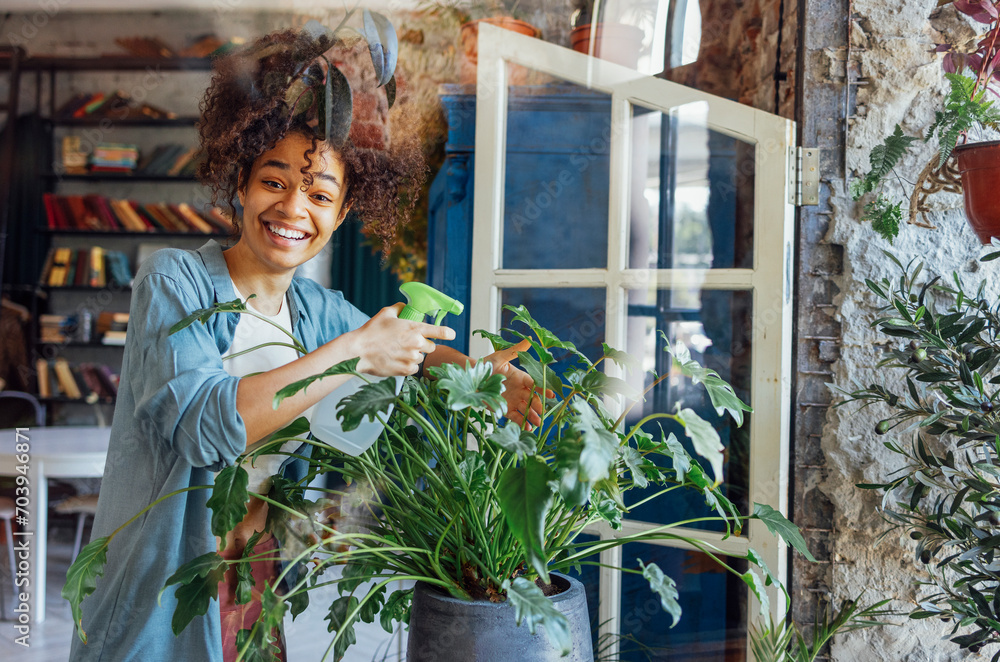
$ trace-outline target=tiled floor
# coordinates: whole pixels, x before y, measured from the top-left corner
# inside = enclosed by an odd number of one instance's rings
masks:
[[[31,626],[30,649],[13,643],[17,635],[12,620],[12,603],[11,584],[5,549],[0,549],[0,588],[4,602],[4,620],[0,622],[0,660],[7,662],[67,662],[73,631],[69,605],[61,599],[60,594],[70,560],[71,544],[51,539],[49,545],[48,581],[46,621]],[[321,662],[332,637],[327,632],[324,604],[328,605],[336,596],[336,587],[330,586],[314,590],[310,595],[312,607],[298,617],[293,623],[288,616],[285,626],[289,662]],[[401,644],[399,636],[390,636],[377,624],[361,624],[356,627],[357,643],[346,653],[345,662],[367,662],[377,660],[400,660],[405,649],[405,639]]]

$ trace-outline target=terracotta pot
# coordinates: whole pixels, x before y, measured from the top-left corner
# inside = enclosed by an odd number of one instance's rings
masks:
[[[459,80],[460,84],[475,84],[478,59],[478,32],[480,23],[486,23],[532,37],[539,37],[541,33],[539,29],[524,21],[507,17],[495,17],[473,21],[461,25],[462,54],[460,67]],[[512,85],[524,85],[528,74],[526,68],[516,65],[510,65],[508,75],[508,83]]]
[[[586,23],[575,28],[570,32],[571,47],[576,51],[603,59],[631,68],[636,68],[640,54],[641,44],[644,34],[642,30],[633,26],[615,23],[597,23],[592,53],[591,43],[592,24]]]
[[[551,573],[552,581],[567,589],[549,598],[554,606],[565,615],[569,622],[573,650],[564,658],[549,642],[541,625],[532,636],[525,624],[517,627],[513,608],[509,602],[469,601],[456,599],[424,583],[417,583],[411,608],[406,658],[408,662],[438,662],[445,660],[468,662],[593,662],[592,639],[585,587],[576,579],[557,573]]]
[[[962,182],[967,220],[983,244],[989,244],[992,237],[1000,237],[1000,158],[1000,141],[992,141],[966,144],[956,147],[953,152]]]

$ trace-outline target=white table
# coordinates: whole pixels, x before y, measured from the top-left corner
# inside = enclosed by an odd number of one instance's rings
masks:
[[[27,440],[29,447],[28,475],[30,488],[27,526],[20,528],[30,545],[29,556],[29,587],[32,601],[30,606],[34,623],[42,623],[45,618],[48,491],[47,478],[88,477],[99,477],[103,475],[110,436],[110,427],[77,426],[20,428],[20,439],[15,429],[0,430],[0,475],[19,475],[15,443]],[[15,535],[15,545],[20,540]]]

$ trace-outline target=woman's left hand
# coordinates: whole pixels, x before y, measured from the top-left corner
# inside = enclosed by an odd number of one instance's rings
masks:
[[[530,347],[530,341],[526,339],[510,348],[498,351],[486,356],[481,359],[492,364],[494,374],[503,375],[505,388],[503,395],[507,403],[507,419],[529,430],[541,423],[541,415],[544,405],[538,389],[529,375],[511,364],[519,352],[527,351]],[[548,391],[545,396],[553,397],[553,391]]]

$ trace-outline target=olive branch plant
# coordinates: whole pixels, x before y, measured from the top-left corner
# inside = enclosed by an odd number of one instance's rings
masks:
[[[288,613],[294,618],[308,606],[310,590],[335,584],[340,594],[326,609],[332,638],[327,652],[339,660],[356,638],[354,624],[378,620],[388,632],[408,618],[413,589],[387,591],[390,582],[420,580],[460,598],[511,602],[517,619],[533,632],[542,623],[551,642],[566,655],[571,648],[568,624],[535,583],[549,583],[549,573],[598,564],[599,552],[633,542],[668,539],[686,542],[744,582],[768,614],[767,587],[778,580],[753,548],[743,557],[756,567],[738,571],[714,545],[691,537],[682,527],[708,521],[722,522],[728,535],[739,533],[748,519],[756,519],[813,561],[797,528],[770,506],[755,503],[752,514],[741,514],[722,491],[723,446],[712,424],[678,402],[674,411],[653,413],[625,429],[626,412],[614,416],[604,403],[607,396],[643,398],[624,380],[606,375],[600,364],[610,360],[628,371],[636,362],[627,354],[606,346],[596,362],[537,323],[524,307],[508,308],[519,328],[504,330],[506,336],[529,341],[531,350],[517,353],[520,365],[533,379],[544,399],[541,424],[530,431],[505,420],[504,380],[486,363],[432,367],[432,379],[408,377],[397,396],[394,378],[370,381],[358,372],[356,357],[276,392],[275,404],[327,376],[351,374],[369,382],[340,403],[338,415],[347,431],[369,418],[386,424],[380,439],[356,458],[308,435],[309,422],[301,417],[219,473],[213,485],[187,489],[211,489],[211,533],[222,538],[243,519],[251,494],[269,504],[267,527],[280,541],[283,570],[277,582],[263,591],[261,617],[252,629],[240,631],[238,641],[242,660],[271,660],[274,631]],[[216,551],[190,560],[169,578],[164,589],[175,585],[177,604],[172,623],[175,634],[208,610],[228,566],[237,566],[237,602],[250,599],[249,550],[238,560],[224,560]],[[617,531],[629,510],[679,490],[699,493],[712,513],[607,539],[583,540],[577,536],[588,526],[601,521]],[[748,408],[717,373],[694,362],[683,343],[667,344],[674,370],[705,388],[715,410],[741,424]],[[64,592],[81,638],[82,601],[94,590],[116,532],[87,544],[71,567]],[[276,474],[266,495],[249,493],[244,463],[295,438],[305,450],[288,454],[308,464],[308,473],[298,482]],[[644,576],[675,625],[682,613],[676,583],[655,564],[638,561],[638,567],[619,570]],[[239,299],[194,312],[171,329],[175,334],[220,312],[250,312]],[[305,492],[316,477],[330,473],[342,476],[351,486],[310,500]],[[674,433],[649,429],[662,421],[677,424],[693,448],[713,468],[711,477]],[[481,332],[499,350],[515,345],[500,334]],[[630,502],[629,490],[652,486],[658,489]],[[645,393],[669,375],[650,374]],[[341,566],[340,576],[324,574],[333,566]],[[338,509],[360,517],[337,518]]]

